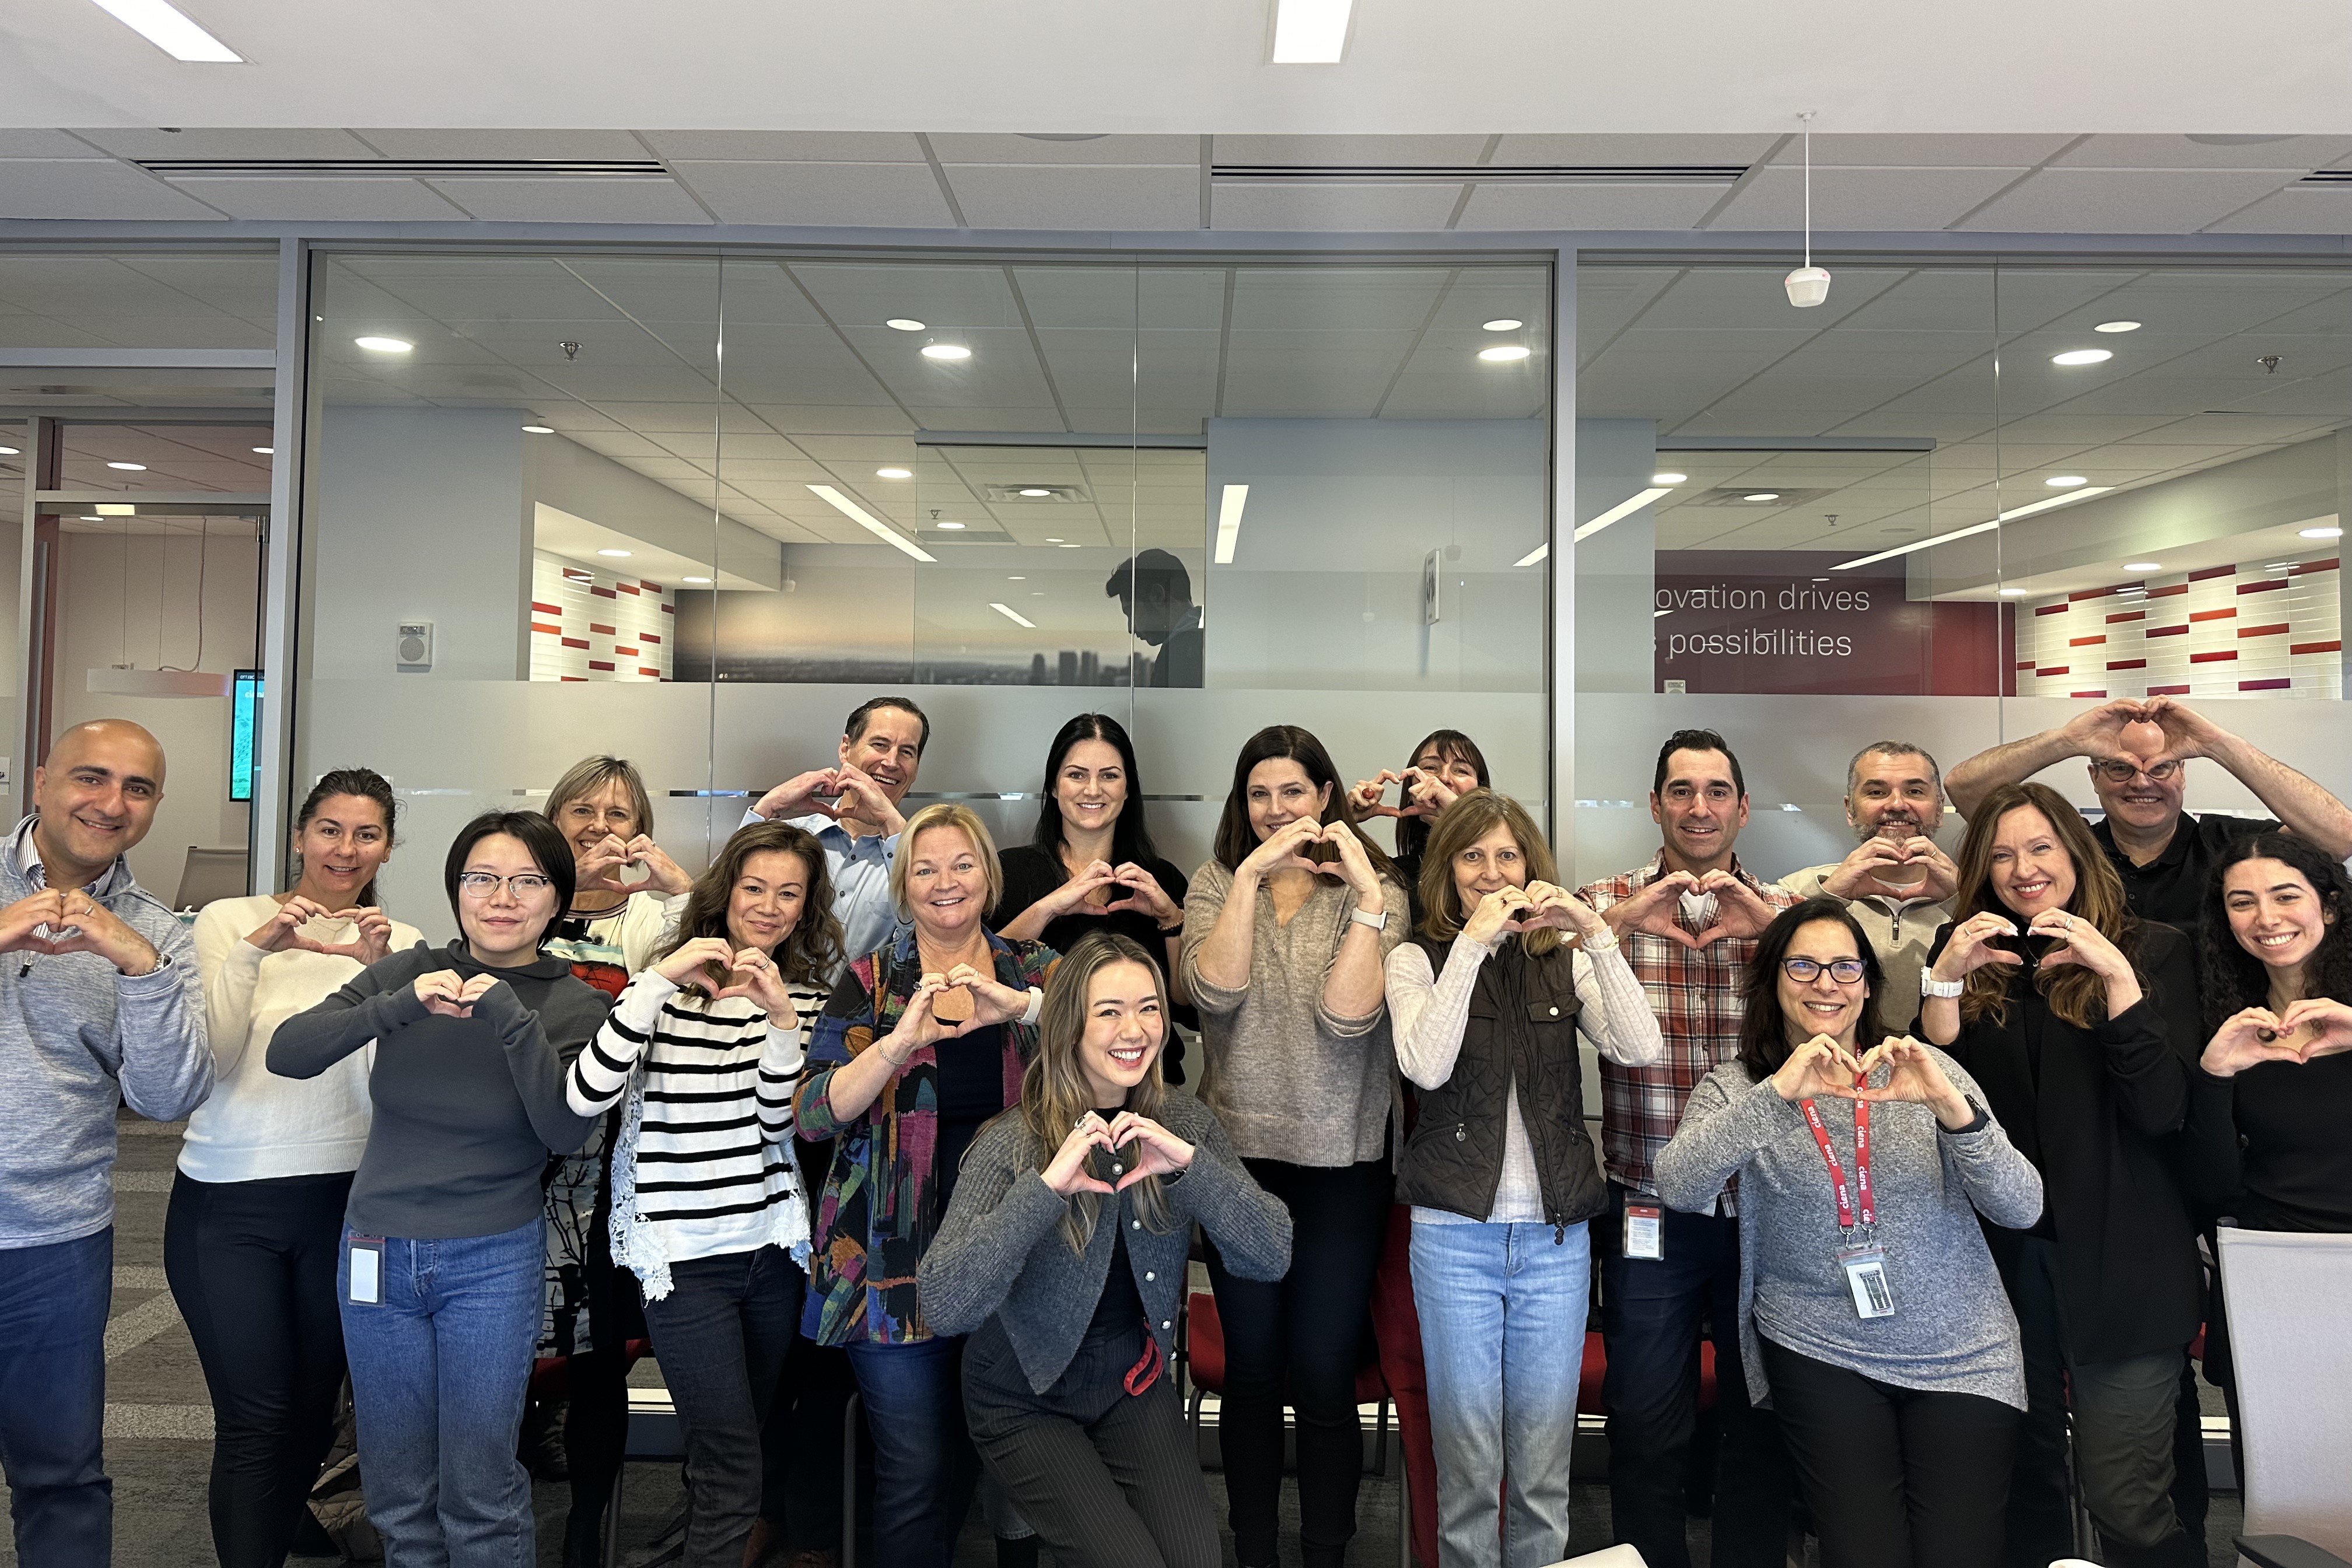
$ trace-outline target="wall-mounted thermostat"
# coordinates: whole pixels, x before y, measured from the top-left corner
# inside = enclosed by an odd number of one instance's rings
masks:
[[[398,671],[418,673],[429,671],[433,662],[434,623],[427,621],[400,623],[396,628],[395,661]]]

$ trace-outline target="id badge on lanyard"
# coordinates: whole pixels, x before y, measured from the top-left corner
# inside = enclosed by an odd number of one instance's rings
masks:
[[[383,1258],[384,1244],[383,1239],[353,1236],[349,1243],[349,1300],[352,1304],[366,1305],[381,1304],[383,1298]]]
[[[1827,1168],[1843,1244],[1834,1251],[1834,1259],[1844,1276],[1858,1318],[1864,1321],[1893,1316],[1895,1310],[1886,1273],[1885,1249],[1873,1240],[1876,1214],[1870,1173],[1870,1108],[1868,1100],[1854,1101],[1855,1152],[1856,1158],[1854,1188],[1851,1191],[1815,1102],[1810,1097],[1798,1102]]]
[[[1623,1206],[1622,1255],[1629,1259],[1663,1260],[1663,1206],[1655,1202],[1639,1203],[1630,1201]]]

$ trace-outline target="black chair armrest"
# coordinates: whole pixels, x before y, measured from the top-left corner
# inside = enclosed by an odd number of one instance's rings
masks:
[[[2237,1536],[2235,1545],[2240,1553],[2261,1568],[2352,1568],[2344,1558],[2300,1538],[2285,1535]]]

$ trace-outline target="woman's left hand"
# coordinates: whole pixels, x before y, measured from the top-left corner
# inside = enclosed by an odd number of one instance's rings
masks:
[[[992,972],[983,972],[970,964],[958,964],[945,973],[944,985],[950,988],[960,986],[968,988],[973,998],[974,1010],[971,1025],[977,1026],[1019,1020],[1028,1011],[1031,992],[999,984]]]
[[[1459,793],[1447,784],[1438,773],[1408,766],[1401,776],[1401,791],[1405,800],[1397,816],[1433,818],[1455,802]]]
[[[638,889],[647,887],[670,899],[682,895],[691,889],[692,879],[648,836],[641,834],[627,841],[625,850],[630,863],[644,865],[648,874],[646,883],[635,885]]]
[[[1526,890],[1532,908],[1521,912],[1518,930],[1529,930],[1540,926],[1551,926],[1579,939],[1598,938],[1608,930],[1600,914],[1569,889],[1539,879],[1528,882]]]
[[[2072,963],[2084,967],[2105,980],[2130,973],[2130,965],[2118,950],[2091,921],[2062,910],[2047,910],[2035,916],[2028,928],[2028,934],[2053,939],[2055,944],[2045,952],[2040,963],[2044,966]]]
[[[1181,918],[1181,911],[1149,871],[1137,863],[1128,862],[1115,868],[1115,884],[1128,889],[1125,896],[1102,907],[1103,913],[1134,910],[1149,916],[1157,925],[1165,926]]]
[[[1864,1101],[1916,1103],[1928,1107],[1946,1128],[1957,1130],[1973,1121],[1975,1113],[1964,1097],[1953,1087],[1930,1047],[1909,1037],[1889,1036],[1862,1057],[1858,1068],[1865,1080],[1882,1065],[1889,1068],[1887,1082],[1882,1088],[1858,1088],[1853,1097]]]
[[[1117,1187],[1122,1190],[1151,1175],[1166,1175],[1189,1169],[1196,1150],[1157,1122],[1130,1110],[1122,1110],[1109,1124],[1108,1140],[1116,1163],[1130,1167],[1118,1173]]]
[[[769,953],[756,948],[744,948],[731,956],[727,984],[713,994],[713,1000],[740,996],[751,999],[767,1014],[770,1026],[784,1030],[798,1027],[799,1019],[779,969]]]

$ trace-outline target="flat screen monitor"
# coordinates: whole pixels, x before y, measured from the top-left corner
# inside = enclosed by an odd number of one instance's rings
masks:
[[[230,799],[234,802],[249,802],[252,797],[255,765],[255,745],[263,672],[257,669],[236,670],[233,677]]]

